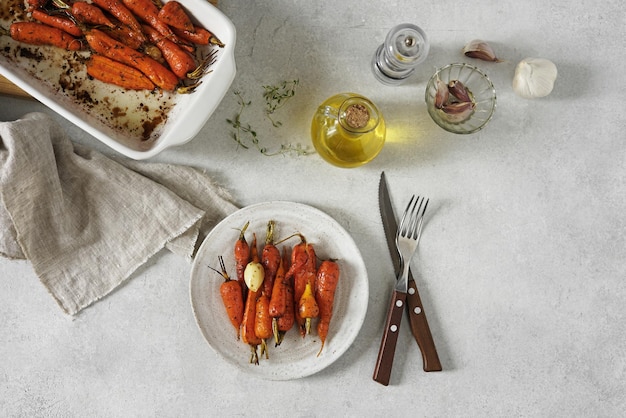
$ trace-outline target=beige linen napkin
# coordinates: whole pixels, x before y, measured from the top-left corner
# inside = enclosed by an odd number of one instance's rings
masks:
[[[14,122],[0,122],[0,256],[16,259],[28,259],[38,277],[66,313],[73,315],[111,292],[152,256],[165,247],[190,261],[199,240],[218,222],[236,209],[227,193],[219,187],[204,173],[191,167],[113,159],[70,141],[59,125],[44,113],[31,113]]]

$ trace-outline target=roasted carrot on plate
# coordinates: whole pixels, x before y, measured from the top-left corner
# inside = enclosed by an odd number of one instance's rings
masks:
[[[243,319],[244,309],[244,304],[242,296],[241,288],[238,281],[231,279],[226,270],[222,255],[218,257],[221,269],[221,272],[211,267],[208,267],[215,271],[223,277],[224,281],[220,286],[220,294],[229,320],[236,330],[237,338],[238,340],[240,337],[240,330]]]
[[[257,299],[255,317],[255,336],[261,340],[261,350],[260,354],[261,356],[265,355],[265,359],[269,359],[269,355],[267,347],[267,340],[271,338],[273,334],[272,327],[272,318],[269,313],[270,298],[262,291]]]
[[[261,263],[263,266],[265,273],[263,288],[265,293],[271,298],[274,283],[281,260],[280,250],[276,246],[274,242],[275,226],[275,221],[270,220],[267,225],[265,245],[264,246],[261,253]]]
[[[247,288],[245,284],[244,275],[245,269],[250,260],[250,247],[245,237],[245,233],[249,225],[248,221],[239,232],[239,236],[235,243],[234,248],[234,254],[236,273],[237,279],[242,287],[243,291],[244,301],[247,293]]]
[[[256,304],[258,292],[249,289],[247,298],[245,304],[244,314],[241,326],[241,338],[244,343],[249,345],[251,350],[250,363],[259,365],[258,353],[257,348],[261,341],[256,335],[255,331],[256,317]]]
[[[314,295],[311,282],[310,281],[305,284],[305,289],[298,303],[298,310],[299,317],[304,320],[304,329],[306,335],[310,334],[311,325],[313,319],[318,317],[319,313],[319,308]]]
[[[330,324],[333,314],[333,308],[335,295],[340,275],[340,271],[339,266],[335,260],[324,260],[319,266],[316,277],[315,296],[319,309],[319,320],[317,326],[317,332],[321,342],[321,346],[318,357],[322,351],[328,334]]]

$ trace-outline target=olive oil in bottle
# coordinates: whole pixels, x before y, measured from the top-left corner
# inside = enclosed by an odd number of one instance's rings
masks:
[[[369,99],[354,93],[342,93],[329,98],[319,106],[312,120],[311,132],[313,144],[319,155],[328,162],[339,167],[350,168],[362,165],[374,159],[382,149],[385,141],[386,129],[384,118],[376,106]]]

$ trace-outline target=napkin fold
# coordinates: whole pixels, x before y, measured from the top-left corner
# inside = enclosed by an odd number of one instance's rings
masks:
[[[44,113],[31,113],[16,121],[0,123],[0,255],[8,258],[29,260],[37,276],[66,313],[73,315],[105,296],[130,277],[133,272],[164,247],[190,261],[200,240],[222,219],[237,209],[228,193],[213,182],[207,174],[195,168],[171,164],[149,163],[110,157],[70,141],[60,126]]]

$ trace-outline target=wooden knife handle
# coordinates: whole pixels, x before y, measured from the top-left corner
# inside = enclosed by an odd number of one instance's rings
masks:
[[[373,376],[374,380],[386,386],[389,384],[396,346],[403,314],[406,302],[406,294],[398,291],[394,290],[392,296],[389,308],[377,360]]]
[[[423,360],[423,368],[425,372],[436,371],[441,371],[442,367],[438,356],[432,335],[428,324],[427,319],[417,288],[416,284],[413,278],[409,278],[408,285],[407,304],[411,330],[416,340],[421,352]]]

